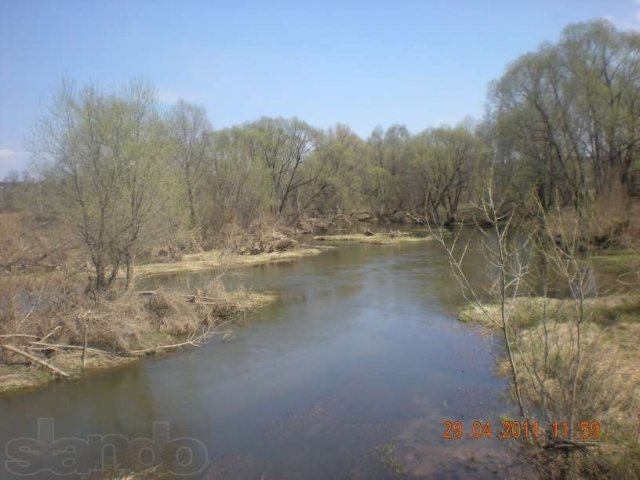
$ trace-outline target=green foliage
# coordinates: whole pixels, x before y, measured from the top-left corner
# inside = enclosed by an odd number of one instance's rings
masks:
[[[633,165],[639,154],[640,96],[638,81],[640,74],[640,36],[636,33],[619,31],[608,21],[596,21],[568,26],[557,44],[544,44],[535,52],[524,55],[511,65],[503,77],[493,86],[490,123],[497,155],[502,163],[512,167],[503,180],[510,188],[509,192],[518,198],[518,192],[535,192],[546,209],[556,204],[571,205],[583,215],[594,200],[603,201],[610,200],[621,192],[632,193],[638,172]]]
[[[49,185],[53,205],[63,219],[75,227],[89,251],[96,275],[95,284],[97,288],[105,288],[113,282],[121,264],[132,266],[133,258],[145,236],[151,233],[151,226],[162,203],[159,199],[167,172],[168,145],[165,126],[157,111],[155,93],[151,87],[141,82],[132,82],[118,95],[101,93],[91,86],[78,91],[70,84],[63,84],[54,99],[49,113],[41,119],[33,144],[33,151],[38,155],[40,173]]]

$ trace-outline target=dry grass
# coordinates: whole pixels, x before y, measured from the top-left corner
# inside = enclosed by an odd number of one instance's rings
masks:
[[[571,466],[581,478],[635,478],[631,472],[640,472],[640,441],[638,412],[640,412],[640,323],[640,294],[589,299],[585,303],[586,320],[581,326],[581,365],[577,383],[575,420],[599,421],[603,431],[599,448],[589,456],[581,457]],[[571,401],[567,386],[572,385],[575,366],[577,335],[575,325],[578,305],[575,301],[537,298],[520,298],[507,304],[507,313],[513,327],[514,360],[519,373],[521,387],[531,405],[540,410],[544,406],[561,419],[568,419]],[[458,317],[465,321],[478,321],[489,328],[494,326],[478,306],[464,308]],[[505,357],[498,361],[498,372],[509,375],[510,365]],[[500,310],[497,305],[488,305],[487,310],[492,319],[499,320]],[[543,455],[541,461],[543,470],[550,457]]]
[[[298,242],[290,235],[286,234],[281,231],[276,229],[265,222],[254,222],[247,231],[236,225],[230,225],[223,230],[222,239],[222,244],[226,250],[242,255],[256,255],[265,253],[282,252],[288,251],[294,249],[298,246]]]
[[[589,246],[604,251],[608,249],[638,246],[638,240],[640,236],[640,202],[635,199],[629,199],[624,196],[607,200],[601,199],[586,212],[588,221],[585,225],[581,226],[582,236],[581,240],[584,246]],[[577,220],[575,210],[569,206],[558,212],[555,212],[547,218],[552,232],[559,240],[563,234],[571,237],[571,232],[575,228]]]
[[[314,239],[320,241],[343,242],[356,242],[365,244],[386,245],[392,245],[404,243],[410,243],[430,241],[432,238],[428,236],[422,237],[417,237],[405,232],[380,232],[372,235],[368,235],[360,233],[354,234],[325,235],[321,236],[315,236]]]
[[[47,272],[72,266],[76,267],[84,265],[84,256],[78,254],[78,245],[72,234],[56,221],[49,218],[42,218],[20,213],[1,213],[0,218],[0,271],[14,273],[22,273]]]
[[[288,261],[309,256],[317,255],[323,252],[323,248],[304,247],[285,251],[276,251],[261,253],[253,255],[244,255],[218,249],[205,252],[192,254],[183,256],[180,262],[170,263],[155,263],[136,266],[136,276],[141,277],[153,275],[202,271],[220,269],[236,268]]]
[[[603,326],[593,323],[584,324],[581,333],[581,365],[577,382],[575,421],[597,421],[601,426],[602,432],[597,449],[592,449],[589,455],[575,454],[568,465],[576,478],[638,478],[634,475],[640,471],[640,442],[638,413],[640,409],[640,349],[634,339],[640,338],[640,323],[621,322],[613,326]],[[570,399],[568,385],[572,384],[575,367],[576,331],[570,323],[551,323],[547,330],[549,354],[543,391],[534,375],[545,372],[543,348],[544,333],[540,325],[521,330],[515,361],[520,373],[519,377],[522,387],[535,406],[540,407],[543,403],[543,395],[557,413],[557,418],[569,419]],[[543,470],[550,472],[558,471],[564,460],[560,457],[543,455]],[[508,371],[508,367],[504,361],[501,366],[502,371]]]
[[[29,389],[49,383],[52,377],[46,372],[37,368],[33,368],[23,365],[4,365],[0,364],[0,394],[15,391]]]
[[[110,294],[97,297],[88,296],[72,278],[62,279],[55,271],[50,279],[48,275],[28,277],[0,276],[0,345],[5,344],[18,348],[45,361],[72,376],[79,376],[85,370],[89,371],[124,365],[147,353],[155,353],[165,349],[169,345],[186,345],[200,343],[217,334],[229,336],[229,320],[274,300],[273,296],[242,291],[226,292],[221,282],[215,282],[208,288],[187,296],[177,292],[160,292],[145,297],[132,291],[121,295]],[[4,349],[3,357],[0,361],[0,393],[39,386],[51,381],[51,373],[41,366],[33,365],[22,356]],[[85,343],[85,331],[87,342],[84,370],[82,364],[82,350]]]

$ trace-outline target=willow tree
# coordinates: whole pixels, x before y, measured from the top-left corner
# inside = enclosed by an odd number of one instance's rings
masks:
[[[173,161],[181,179],[186,196],[189,214],[189,225],[193,230],[197,225],[197,215],[199,196],[203,178],[206,171],[212,129],[204,108],[180,100],[171,109],[168,116],[169,131],[173,144]]]
[[[316,147],[311,157],[302,167],[302,176],[310,181],[296,193],[296,204],[301,212],[308,212],[314,215],[321,215],[327,213],[340,213],[356,209],[361,203],[360,193],[362,189],[363,174],[362,170],[365,165],[359,160],[367,156],[366,145],[348,126],[339,124],[324,131],[319,134]]]
[[[248,125],[254,136],[256,153],[266,169],[271,184],[272,198],[272,213],[280,217],[298,189],[310,183],[311,179],[303,175],[301,167],[309,158],[315,147],[318,132],[306,123],[295,118],[291,119],[275,118],[263,118]]]
[[[236,224],[243,228],[247,228],[257,219],[269,213],[273,204],[272,181],[258,152],[259,140],[255,131],[248,124],[216,131],[212,136],[212,148],[211,165],[206,178],[207,186],[204,193],[206,222],[205,227],[217,233],[225,224]]]
[[[95,274],[95,288],[101,290],[111,286],[121,266],[126,266],[127,285],[131,284],[133,277],[133,262],[162,195],[161,183],[166,167],[167,153],[165,128],[158,115],[154,90],[148,85],[141,82],[132,82],[120,94],[105,94],[90,86],[78,90],[68,83],[63,84],[54,97],[48,112],[39,121],[33,141],[33,149],[40,171],[52,189],[52,203],[61,217],[74,226],[89,253]]]
[[[431,218],[439,224],[455,222],[463,200],[474,201],[479,194],[478,184],[484,180],[480,167],[485,153],[486,148],[481,138],[467,125],[461,125],[454,128],[443,127],[426,131],[412,138],[410,142],[409,155],[410,175],[406,185],[413,211],[425,218]]]
[[[542,45],[536,52],[524,55],[511,65],[505,74],[494,86],[492,96],[492,115],[501,144],[511,149],[510,157],[528,172],[541,203],[547,210],[553,203],[572,204],[581,214],[593,201],[605,202],[616,192],[633,193],[634,160],[640,155],[640,34],[620,31],[609,22],[596,21],[568,26],[558,43]]]
[[[396,124],[384,130],[380,127],[375,128],[367,140],[368,152],[367,160],[366,179],[364,187],[365,193],[374,209],[380,215],[393,213],[406,207],[405,199],[406,195],[406,183],[408,179],[407,165],[410,134],[405,126]]]

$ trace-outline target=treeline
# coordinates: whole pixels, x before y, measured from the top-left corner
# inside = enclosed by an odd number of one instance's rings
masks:
[[[91,254],[98,289],[111,284],[121,266],[129,272],[142,245],[188,231],[200,240],[214,238],[231,225],[245,229],[265,218],[296,226],[307,218],[364,212],[379,217],[423,221],[428,218],[444,224],[466,219],[489,187],[504,205],[525,206],[533,202],[548,210],[556,207],[572,209],[581,216],[588,216],[595,205],[616,203],[622,209],[638,192],[640,161],[640,34],[621,31],[605,20],[568,26],[557,43],[547,44],[515,61],[491,87],[486,118],[476,123],[470,120],[453,127],[431,128],[413,135],[402,125],[376,129],[364,140],[343,124],[323,131],[298,119],[268,118],[214,131],[204,108],[181,101],[166,110],[158,101],[150,84],[133,82],[117,93],[108,93],[91,86],[78,89],[69,84],[62,85],[30,141],[36,175],[28,194],[29,207],[51,213],[73,225]]]

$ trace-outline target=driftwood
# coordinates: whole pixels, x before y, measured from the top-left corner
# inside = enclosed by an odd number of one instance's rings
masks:
[[[0,338],[25,338],[40,339],[40,337],[35,335],[23,334],[2,334],[4,335],[0,335]]]
[[[155,347],[139,350],[128,351],[127,353],[132,356],[143,356],[155,353],[160,350],[177,349],[186,346],[190,346],[201,347],[197,340],[189,340],[184,342],[176,344],[156,346]]]
[[[178,296],[191,301],[195,299],[201,299],[214,301],[215,300],[211,297],[204,296],[200,294],[178,294]],[[136,292],[142,296],[154,296],[159,294],[159,292],[154,290],[147,290],[143,291]]]
[[[167,350],[176,349],[188,346],[201,347],[207,340],[216,335],[222,335],[224,341],[230,340],[234,335],[233,330],[229,329],[225,330],[220,330],[225,326],[233,322],[233,320],[227,320],[214,327],[210,327],[203,332],[197,335],[190,335],[186,341],[180,343],[168,345],[162,345],[144,349],[128,351],[127,354],[131,356],[143,356],[155,353],[162,350]]]
[[[599,442],[590,442],[586,441],[582,442],[575,442],[568,439],[564,439],[556,441],[550,442],[542,446],[544,450],[559,451],[566,452],[580,450],[578,451],[588,452],[588,447],[596,447],[600,446]]]
[[[48,339],[56,332],[61,328],[60,325],[58,325],[50,332],[44,337],[39,341],[44,342]]]
[[[41,342],[36,341],[36,342],[29,342],[29,348],[35,350],[85,350],[84,346],[73,345],[63,344],[52,344]],[[103,354],[113,356],[112,353],[105,350],[98,349],[90,347],[86,347],[86,352],[91,352]]]
[[[0,347],[1,348],[22,356],[33,363],[38,364],[48,369],[55,374],[64,377],[68,378],[71,376],[69,374],[58,368],[46,361],[42,359],[28,353],[14,346],[7,344],[2,344]]]
[[[406,213],[407,217],[408,217],[416,223],[422,225],[427,224],[427,222],[426,218],[420,218],[414,215],[409,212]]]
[[[179,294],[178,296],[183,297],[186,301],[193,302],[199,300],[206,302],[214,302],[218,301],[215,298],[206,296],[199,294]],[[140,295],[145,296],[154,296],[159,294],[159,292],[152,290],[142,291],[136,292]]]

